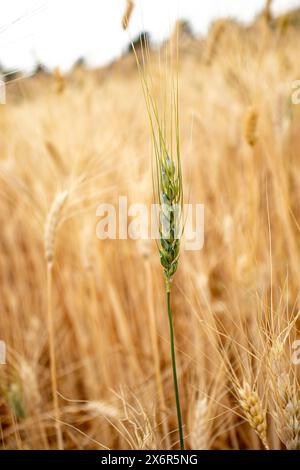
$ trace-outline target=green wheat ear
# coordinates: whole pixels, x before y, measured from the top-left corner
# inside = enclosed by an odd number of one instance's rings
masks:
[[[173,276],[177,269],[180,250],[181,225],[182,205],[182,188],[181,169],[177,167],[181,160],[177,160],[177,166],[167,153],[162,156],[157,166],[158,176],[158,188],[160,212],[159,225],[159,231],[160,235],[159,246],[160,260],[163,267],[167,291],[170,292]]]

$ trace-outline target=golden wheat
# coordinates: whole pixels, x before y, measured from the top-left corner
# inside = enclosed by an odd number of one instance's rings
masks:
[[[127,54],[109,66],[95,71],[78,66],[68,75],[68,87],[61,97],[52,91],[56,86],[53,74],[42,73],[7,86],[7,105],[0,108],[0,239],[1,337],[7,344],[7,364],[0,367],[1,448],[6,449],[172,449],[178,446],[177,427],[169,349],[170,340],[164,302],[159,294],[165,286],[154,242],[96,238],[96,206],[103,202],[115,205],[119,195],[127,195],[129,204],[138,202],[150,206],[152,200],[148,129],[134,55]],[[179,67],[182,174],[190,203],[205,203],[205,247],[197,253],[181,249],[181,261],[173,280],[173,302],[181,402],[186,443],[189,448],[228,449],[261,449],[263,445],[275,450],[299,448],[299,367],[292,363],[293,341],[299,338],[299,296],[300,274],[299,225],[300,172],[300,108],[291,102],[291,85],[300,73],[296,62],[299,30],[297,11],[276,19],[267,28],[224,20],[206,40],[194,37],[179,45]],[[156,101],[164,97],[166,46],[148,50],[144,57],[151,80],[151,97]],[[166,159],[162,170],[173,171]],[[283,33],[276,25],[287,24]]]
[[[246,418],[250,425],[255,431],[260,438],[265,448],[269,449],[266,433],[267,429],[266,412],[258,395],[257,391],[252,388],[247,382],[244,382],[243,387],[238,389],[239,402],[242,409]]]

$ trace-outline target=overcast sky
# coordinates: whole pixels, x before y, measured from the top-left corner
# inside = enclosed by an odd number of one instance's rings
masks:
[[[90,65],[100,65],[108,62],[122,53],[128,43],[128,33],[121,29],[121,20],[127,0],[0,0],[0,62],[7,67],[28,69],[39,61],[51,68],[57,66],[66,71],[80,57],[84,56]],[[177,16],[189,20],[196,32],[204,34],[212,20],[221,16],[231,16],[247,22],[264,6],[264,0],[135,0],[136,7],[132,16],[130,27],[132,37],[143,29],[149,31],[154,40],[159,41],[168,35]],[[274,0],[273,10],[277,13],[291,7],[300,6],[300,0]]]

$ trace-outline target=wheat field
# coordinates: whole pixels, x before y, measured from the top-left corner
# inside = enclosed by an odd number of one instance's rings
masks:
[[[149,127],[135,56],[130,52],[115,63],[98,70],[88,70],[79,65],[67,75],[42,73],[7,84],[7,104],[0,107],[0,289],[1,295],[0,338],[7,346],[7,363],[0,366],[0,446],[4,449],[57,449],[59,432],[61,449],[178,449],[178,439],[172,379],[168,320],[165,309],[164,282],[155,242],[144,240],[98,240],[96,208],[102,202],[118,205],[119,195],[127,196],[129,202],[152,203],[152,187]],[[297,12],[274,19],[264,12],[249,28],[229,20],[217,21],[204,39],[195,38],[179,23],[179,94],[182,167],[187,199],[205,204],[205,241],[202,251],[181,251],[178,271],[174,277],[172,296],[178,374],[186,449],[300,449],[300,367],[292,362],[294,340],[299,339],[300,234],[300,106],[291,103],[292,83],[300,77],[300,64],[297,60],[300,29]],[[167,44],[150,52],[154,91],[159,92],[162,76],[158,61],[164,47],[172,46],[173,35]]]

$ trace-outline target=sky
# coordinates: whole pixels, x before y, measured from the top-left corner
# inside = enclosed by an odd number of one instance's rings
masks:
[[[0,0],[0,63],[10,69],[29,70],[38,63],[42,63],[51,69],[58,66],[65,72],[74,64],[79,57],[84,57],[89,65],[96,66],[105,64],[120,56],[127,46],[130,38],[136,36],[141,29],[149,31],[153,40],[159,42],[168,36],[177,18],[183,18],[189,20],[195,32],[204,35],[212,21],[217,18],[227,16],[233,17],[248,23],[262,9],[265,0],[135,0],[136,6],[130,22],[130,34],[121,28],[121,20],[127,0]],[[280,13],[290,7],[300,7],[300,0],[273,0],[273,12]]]

